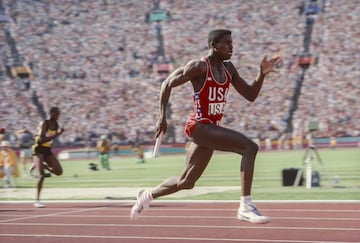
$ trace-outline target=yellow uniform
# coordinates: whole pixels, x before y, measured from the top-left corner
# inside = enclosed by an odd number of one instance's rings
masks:
[[[19,172],[17,162],[17,158],[16,154],[12,149],[8,149],[8,151],[1,151],[0,154],[0,168],[4,168],[6,166],[5,164],[5,160],[7,160],[7,162],[8,166],[12,166],[14,168],[13,175],[13,176],[17,177],[19,176]],[[1,170],[0,172],[0,177],[3,177],[4,175],[4,174]]]
[[[107,170],[110,170],[109,161],[109,153],[111,149],[111,145],[109,140],[104,136],[102,136],[100,140],[98,140],[96,148],[97,148],[97,150],[100,154],[100,162],[103,168]]]

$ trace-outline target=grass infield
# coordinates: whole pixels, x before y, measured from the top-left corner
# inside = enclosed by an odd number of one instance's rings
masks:
[[[360,200],[360,148],[351,149],[318,149],[323,165],[315,157],[312,163],[314,171],[318,171],[320,175],[320,187],[314,187],[310,189],[305,189],[305,179],[303,186],[282,186],[282,170],[286,168],[306,168],[302,161],[306,150],[259,152],[256,160],[252,196],[257,200]],[[53,176],[45,180],[44,188],[83,188],[87,190],[90,188],[119,187],[153,187],[168,177],[181,174],[184,165],[185,155],[168,155],[157,158],[147,158],[145,164],[138,164],[136,157],[110,157],[111,171],[101,169],[98,159],[68,160],[61,161],[65,173],[59,177]],[[224,191],[193,196],[187,196],[182,199],[220,200],[237,200],[240,195],[239,190],[234,190],[234,186],[240,187],[239,172],[241,156],[235,154],[218,152],[214,155],[203,175],[199,180],[196,186],[219,187],[224,187]],[[35,188],[36,180],[27,178],[18,178],[17,185],[21,188]],[[89,169],[89,163],[98,163],[99,171],[93,171]]]

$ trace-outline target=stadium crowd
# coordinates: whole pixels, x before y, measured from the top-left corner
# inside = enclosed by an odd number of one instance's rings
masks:
[[[269,75],[257,100],[251,103],[230,94],[223,125],[238,130],[255,139],[278,139],[284,135],[295,84],[299,69],[296,65],[296,55],[302,51],[305,26],[305,16],[299,14],[298,1],[287,0],[281,1],[184,0],[180,1],[160,0],[160,7],[168,11],[168,20],[160,22],[146,22],[145,17],[154,5],[153,1],[133,0],[73,1],[1,0],[6,12],[14,21],[7,23],[1,23],[2,27],[10,30],[19,52],[31,66],[33,76],[29,80],[18,78],[13,79],[5,75],[5,67],[11,56],[4,33],[0,32],[0,84],[0,126],[11,132],[26,127],[35,132],[38,124],[42,119],[39,114],[39,106],[46,112],[54,105],[61,108],[60,122],[66,131],[59,142],[69,145],[106,134],[115,142],[122,143],[139,140],[145,143],[153,143],[154,129],[158,114],[158,93],[165,74],[153,72],[153,65],[159,60],[157,27],[161,27],[165,60],[170,60],[175,68],[184,65],[187,60],[198,58],[207,53],[207,33],[213,28],[227,28],[233,30],[234,52],[232,60],[244,79],[251,83],[258,70],[258,66],[264,54],[280,54],[283,60],[278,72]],[[317,15],[312,35],[311,50],[318,54],[320,60],[306,71],[299,101],[292,122],[294,128],[291,136],[304,135],[309,121],[315,120],[319,122],[319,129],[314,135],[318,137],[360,136],[360,51],[359,24],[360,0],[328,1],[325,5],[325,11]],[[184,143],[186,139],[183,129],[186,118],[192,111],[190,83],[175,90],[171,98],[171,113],[168,121],[175,130],[175,142]]]

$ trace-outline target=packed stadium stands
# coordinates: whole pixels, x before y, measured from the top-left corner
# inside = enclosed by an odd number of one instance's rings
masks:
[[[286,0],[282,1],[183,0],[179,1],[167,0],[156,1],[132,0],[77,1],[73,0],[54,1],[36,0],[2,0],[0,11],[0,127],[11,133],[24,127],[34,131],[51,106],[59,106],[61,110],[60,122],[67,132],[59,139],[62,144],[84,144],[89,138],[107,134],[119,144],[137,140],[152,144],[155,124],[158,117],[158,96],[161,82],[167,73],[153,69],[156,64],[169,64],[168,69],[180,67],[188,61],[207,54],[207,33],[213,28],[227,28],[233,31],[234,54],[232,60],[242,77],[250,83],[255,78],[259,64],[264,54],[280,54],[283,60],[278,73],[273,73],[268,76],[260,95],[254,103],[247,102],[232,90],[229,95],[223,126],[233,128],[255,139],[278,139],[285,134],[299,69],[296,65],[298,53],[302,51],[305,26],[305,16],[299,13],[299,1]],[[360,0],[347,0],[333,1],[321,1],[325,9],[317,14],[312,34],[310,49],[318,54],[318,62],[306,70],[296,109],[292,117],[292,136],[305,134],[309,121],[317,121],[320,127],[315,133],[316,137],[345,136],[360,136],[360,51],[359,24]],[[168,122],[173,131],[169,137],[169,141],[181,143],[187,141],[183,129],[185,120],[192,111],[191,95],[192,90],[190,83],[173,90]],[[16,59],[5,35],[10,32],[22,64],[31,67],[32,77],[11,77],[9,70]],[[150,16],[156,6],[165,11],[158,16]],[[1,19],[1,15],[10,17],[11,21]],[[154,22],[150,17],[163,18]]]

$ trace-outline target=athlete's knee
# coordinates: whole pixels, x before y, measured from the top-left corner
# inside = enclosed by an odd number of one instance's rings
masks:
[[[254,142],[252,140],[249,146],[251,151],[256,154],[258,152],[259,148],[258,144],[257,144]]]
[[[254,142],[250,140],[248,141],[250,142],[248,142],[245,150],[243,154],[243,155],[252,156],[256,156],[257,153],[259,149],[259,146]]]
[[[59,168],[55,170],[54,173],[56,176],[60,176],[64,173],[63,172],[62,168]]]

